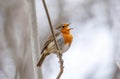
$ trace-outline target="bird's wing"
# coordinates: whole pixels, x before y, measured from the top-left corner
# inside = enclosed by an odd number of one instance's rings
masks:
[[[49,43],[53,41],[53,39],[48,39],[43,46],[41,53],[42,54],[49,44]]]
[[[41,52],[41,55],[50,43],[51,42],[53,41],[53,36],[52,35],[48,37],[48,39],[43,46],[43,48]],[[57,36],[61,33],[59,32],[58,32],[54,35]]]

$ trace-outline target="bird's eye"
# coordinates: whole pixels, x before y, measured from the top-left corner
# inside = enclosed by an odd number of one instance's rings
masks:
[[[62,27],[65,28],[65,26]]]

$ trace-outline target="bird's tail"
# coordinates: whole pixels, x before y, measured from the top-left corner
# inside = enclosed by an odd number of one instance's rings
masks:
[[[44,53],[46,54],[43,53],[37,65],[37,67],[41,67],[44,60],[45,60],[46,56],[50,55],[48,54]]]

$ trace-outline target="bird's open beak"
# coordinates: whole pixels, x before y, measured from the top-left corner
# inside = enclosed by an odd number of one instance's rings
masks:
[[[66,23],[68,24],[64,24],[64,26],[68,26],[67,27],[72,23]]]

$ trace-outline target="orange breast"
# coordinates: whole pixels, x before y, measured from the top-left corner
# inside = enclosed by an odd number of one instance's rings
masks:
[[[70,29],[62,29],[61,31],[63,35],[65,45],[66,44],[72,45],[71,44],[71,43],[73,39],[73,37],[71,33],[70,34]]]
[[[70,34],[63,34],[64,39],[64,43],[67,44],[68,43],[70,45],[73,39],[73,36]]]

